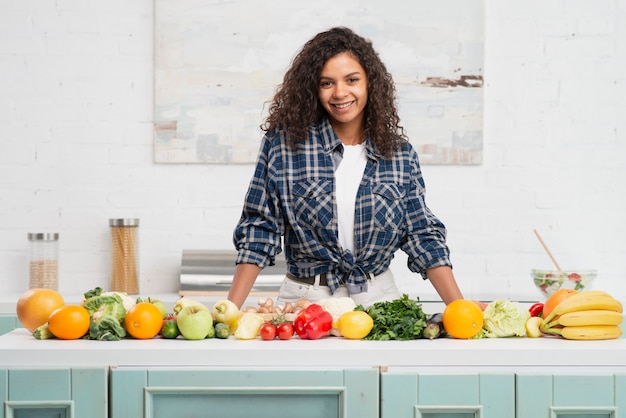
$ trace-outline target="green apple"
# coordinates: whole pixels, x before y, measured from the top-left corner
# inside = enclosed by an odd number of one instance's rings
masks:
[[[210,311],[197,306],[192,305],[184,308],[178,313],[176,320],[180,332],[185,339],[192,340],[201,340],[207,337],[207,336],[213,327],[213,319]]]
[[[161,312],[163,319],[165,319],[168,315],[167,307],[163,301],[156,299],[148,298],[148,301],[156,306]]]

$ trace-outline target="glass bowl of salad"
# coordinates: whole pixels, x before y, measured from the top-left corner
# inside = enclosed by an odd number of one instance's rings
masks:
[[[535,285],[542,294],[547,298],[561,288],[572,289],[579,291],[590,290],[597,275],[597,270],[565,270],[563,271],[551,270],[531,269],[531,276]]]

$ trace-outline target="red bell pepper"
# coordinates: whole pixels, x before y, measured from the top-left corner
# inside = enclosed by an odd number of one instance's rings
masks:
[[[303,339],[309,339],[314,340],[329,335],[332,328],[333,318],[331,314],[323,309],[319,304],[311,304],[297,316],[294,322],[295,330],[298,336]]]
[[[542,303],[535,303],[529,308],[529,312],[532,318],[533,317],[540,317],[542,316],[544,304]]]

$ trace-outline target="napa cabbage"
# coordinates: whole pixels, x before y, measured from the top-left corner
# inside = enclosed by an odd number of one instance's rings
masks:
[[[531,313],[519,303],[504,299],[500,299],[492,302],[487,305],[483,313],[483,326],[480,332],[473,338],[494,338],[503,337],[526,336],[525,324]]]

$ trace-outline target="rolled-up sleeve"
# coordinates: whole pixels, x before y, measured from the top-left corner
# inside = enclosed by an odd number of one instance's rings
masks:
[[[407,232],[401,248],[408,256],[407,264],[410,270],[421,274],[423,278],[427,279],[426,270],[438,266],[452,266],[449,249],[446,243],[446,227],[427,207],[425,199],[425,188],[416,153],[411,160],[412,165],[410,186],[407,196],[407,211],[406,216]]]
[[[241,217],[235,228],[233,235],[233,241],[238,253],[236,261],[237,264],[245,263],[257,265],[262,268],[274,264],[276,255],[282,251],[281,244],[282,224],[279,205],[273,199],[272,180],[268,173],[268,164],[270,144],[270,139],[266,136],[263,140],[256,164],[254,173],[249,185],[245,198]]]

